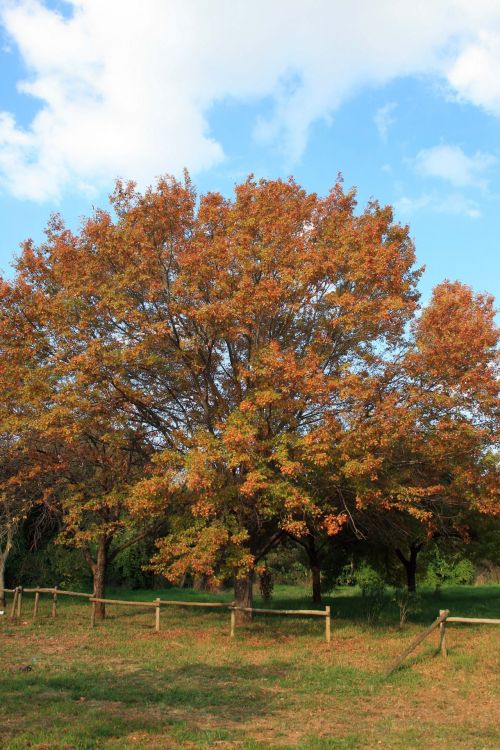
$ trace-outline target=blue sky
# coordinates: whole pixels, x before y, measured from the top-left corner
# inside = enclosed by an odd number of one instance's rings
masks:
[[[50,213],[58,210],[72,227],[95,206],[104,206],[116,176],[135,179],[144,187],[161,173],[179,174],[186,165],[200,191],[219,190],[226,194],[250,172],[267,177],[292,175],[308,190],[325,193],[341,171],[347,186],[357,185],[361,206],[371,197],[394,205],[397,219],[410,225],[419,261],[428,267],[421,285],[424,299],[442,278],[460,279],[478,290],[499,295],[500,177],[500,3],[483,0],[446,0],[416,3],[355,0],[349,5],[329,0],[276,0],[272,2],[151,0],[145,5],[132,0],[45,2],[37,0],[0,0],[0,269],[7,275],[20,242],[28,236],[39,242]]]

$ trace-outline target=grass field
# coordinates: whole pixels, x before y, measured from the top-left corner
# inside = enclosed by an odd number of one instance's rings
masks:
[[[31,620],[32,597],[25,596],[23,617],[16,623],[0,617],[0,747],[4,750],[27,748],[71,750],[114,749],[212,748],[328,750],[433,748],[500,749],[500,626],[448,625],[449,658],[436,657],[437,633],[433,633],[396,673],[386,680],[381,676],[388,664],[424,626],[431,623],[439,609],[449,608],[454,615],[500,618],[500,586],[447,588],[438,594],[423,592],[421,610],[401,632],[395,605],[378,627],[369,626],[364,618],[362,598],[356,590],[341,590],[328,600],[334,615],[330,648],[324,641],[324,620],[261,615],[229,639],[229,612],[174,608],[162,609],[162,632],[154,633],[154,610],[109,606],[107,620],[90,630],[90,605],[82,600],[60,599],[57,620],[50,617],[50,597],[42,598],[38,620]],[[277,587],[272,605],[277,608],[311,608],[306,591],[296,587]],[[231,598],[231,594],[215,596],[171,589],[163,592],[120,592],[119,598],[150,599],[156,597],[201,600]]]

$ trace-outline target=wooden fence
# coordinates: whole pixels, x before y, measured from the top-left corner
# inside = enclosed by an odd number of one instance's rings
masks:
[[[500,625],[500,619],[484,618],[474,618],[450,616],[449,610],[440,610],[439,615],[433,623],[416,637],[410,644],[391,664],[386,672],[386,676],[390,675],[399,667],[406,657],[410,655],[417,647],[424,640],[439,626],[440,634],[438,653],[439,652],[446,657],[448,653],[446,639],[446,624],[451,623],[477,624]]]
[[[155,609],[155,631],[160,632],[160,615],[161,607],[168,606],[214,608],[222,608],[230,611],[230,637],[235,637],[236,622],[235,611],[244,611],[259,614],[285,615],[290,616],[325,617],[325,639],[327,643],[331,643],[331,606],[326,606],[324,610],[291,610],[238,607],[234,603],[220,602],[192,602],[156,599],[152,601],[137,601],[116,599],[98,598],[91,594],[62,590],[55,586],[51,588],[28,588],[2,589],[6,593],[14,593],[10,616],[12,618],[21,616],[22,610],[23,593],[35,593],[33,612],[34,619],[38,614],[40,594],[52,594],[52,618],[57,616],[57,596],[73,596],[86,598],[91,604],[91,627],[95,627],[96,621],[96,604],[101,603],[105,604],[142,607]]]
[[[57,617],[57,600],[58,596],[64,596],[81,597],[89,599],[94,595],[90,594],[59,589],[57,586],[50,588],[41,588],[43,587],[29,588],[17,587],[14,589],[0,589],[0,592],[13,594],[13,598],[12,602],[10,615],[11,619],[22,615],[23,598],[23,594],[27,594],[34,593],[33,617],[35,618],[38,614],[40,594],[50,594],[52,597],[52,605],[51,612],[53,617]]]

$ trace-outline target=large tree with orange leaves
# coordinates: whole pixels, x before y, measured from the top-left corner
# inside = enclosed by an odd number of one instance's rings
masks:
[[[79,455],[83,438],[111,443],[110,494],[100,493],[112,507],[117,492],[135,518],[175,517],[171,534],[159,542],[154,567],[174,579],[187,572],[235,578],[237,602],[250,604],[253,573],[266,552],[286,534],[305,539],[312,532],[333,535],[368,509],[380,514],[396,511],[431,527],[438,497],[450,499],[469,487],[469,495],[460,500],[497,508],[479,459],[493,435],[492,337],[484,334],[483,359],[470,359],[471,340],[490,318],[490,302],[454,285],[441,286],[409,335],[417,308],[419,275],[407,227],[394,223],[391,209],[373,202],[358,212],[354,195],[337,183],[325,199],[305,192],[294,181],[256,181],[251,178],[236,188],[233,200],[211,192],[198,200],[189,180],[164,179],[141,195],[132,184],[117,184],[110,212],[98,211],[72,234],[56,216],[49,225],[46,242],[37,248],[26,242],[18,267],[17,288],[27,301],[22,313],[33,329],[35,350],[42,332],[47,341],[51,380],[40,365],[41,383],[50,383],[50,404],[39,404],[38,414],[51,416],[45,430],[58,429],[68,456]],[[141,456],[154,456],[145,475],[140,466],[124,479],[122,458],[131,438],[139,443]],[[448,342],[463,312],[469,324],[455,348]],[[92,470],[77,483],[82,490],[92,486]],[[440,334],[443,309],[449,326],[447,337]],[[443,488],[453,455],[453,481]],[[106,517],[100,515],[96,528],[108,529]],[[73,424],[74,434],[60,432],[65,423]]]
[[[0,288],[0,382],[3,398],[0,408],[0,438],[3,450],[0,465],[0,535],[6,536],[5,549],[0,549],[2,565],[12,542],[13,529],[35,505],[47,507],[60,518],[63,529],[60,540],[80,548],[92,572],[96,596],[103,597],[107,565],[122,547],[112,544],[127,520],[127,503],[131,487],[140,477],[151,452],[144,438],[144,429],[126,420],[126,411],[117,409],[115,403],[99,390],[98,383],[81,382],[77,364],[79,356],[88,349],[89,341],[72,335],[71,307],[78,307],[78,300],[66,298],[61,284],[57,283],[49,262],[36,262],[28,244],[18,264],[18,276],[14,283],[3,282]],[[97,605],[97,616],[104,616],[104,607]],[[134,543],[135,537],[129,535],[126,544]],[[144,535],[143,530],[137,530],[136,539]]]
[[[404,355],[387,364],[385,377],[379,380],[378,392],[370,402],[371,413],[363,428],[345,436],[348,441],[354,440],[347,452],[376,458],[378,466],[371,476],[368,472],[358,474],[357,500],[358,522],[365,534],[394,549],[406,569],[409,589],[414,589],[417,555],[426,540],[446,536],[468,537],[468,519],[472,510],[495,516],[500,515],[498,462],[493,461],[491,451],[498,438],[498,352],[499,330],[495,324],[493,299],[486,295],[475,295],[470,288],[460,283],[446,281],[436,287],[431,299],[414,322]],[[359,434],[363,435],[363,445],[356,449],[355,443]]]

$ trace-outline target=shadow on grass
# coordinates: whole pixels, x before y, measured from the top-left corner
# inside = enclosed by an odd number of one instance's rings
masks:
[[[468,586],[448,586],[437,592],[430,589],[419,589],[418,594],[418,602],[416,611],[410,613],[409,620],[416,623],[429,624],[437,617],[440,609],[449,609],[454,616],[500,618],[500,585],[483,586],[478,587]],[[340,589],[323,598],[325,604],[331,605],[332,617],[337,620],[354,622],[367,625],[367,602],[357,588]],[[369,627],[377,628],[398,625],[399,612],[396,604],[392,599],[391,591],[388,590],[385,604],[378,624]],[[312,608],[310,602],[303,596],[282,598],[278,593],[270,607],[279,608]]]
[[[1,713],[6,731],[5,719],[15,717],[22,702],[23,708],[22,726],[32,728],[12,738],[6,748],[30,747],[35,738],[40,737],[44,740],[66,736],[70,726],[72,739],[66,747],[89,748],[100,747],[102,738],[120,739],[134,732],[183,733],[193,727],[196,735],[198,722],[205,723],[208,717],[217,717],[215,722],[223,731],[225,722],[230,725],[251,721],[255,715],[271,717],[276,709],[276,694],[271,688],[285,675],[286,665],[277,662],[270,667],[259,667],[251,665],[215,666],[192,664],[170,670],[132,670],[120,675],[105,667],[45,676],[36,670],[26,674],[4,674],[0,679]]]

